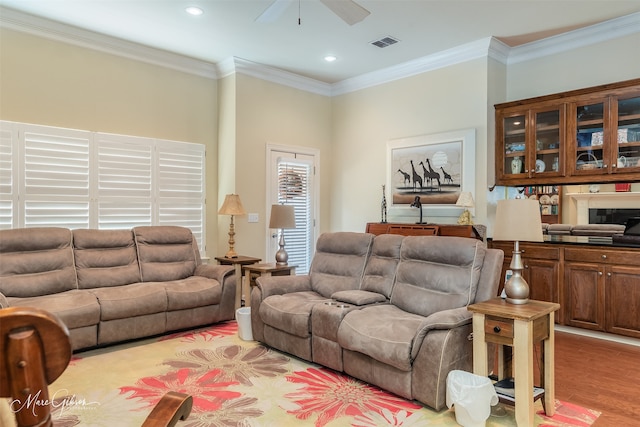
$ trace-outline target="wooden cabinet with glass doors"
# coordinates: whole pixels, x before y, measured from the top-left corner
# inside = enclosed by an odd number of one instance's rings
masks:
[[[565,108],[564,104],[531,108],[523,108],[518,106],[497,112],[497,133],[502,136],[497,153],[498,176],[508,185],[508,181],[516,181],[525,182],[532,179],[548,177],[562,176],[564,163],[562,159],[565,142]]]
[[[570,104],[571,118],[571,128],[574,136],[573,156],[570,163],[571,175],[592,177],[602,175],[616,175],[640,172],[640,88],[636,88],[635,93],[618,92],[601,98],[578,101]]]
[[[633,80],[496,105],[496,184],[514,186],[538,184],[560,184],[598,182],[640,182],[640,79]]]

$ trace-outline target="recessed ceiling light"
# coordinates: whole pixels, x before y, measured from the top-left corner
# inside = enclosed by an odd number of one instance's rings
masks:
[[[202,9],[198,7],[192,6],[186,8],[185,11],[190,14],[196,16],[202,15],[204,13],[203,9]]]
[[[332,55],[329,55],[324,57],[325,61],[329,62],[333,62],[337,60],[337,57]]]

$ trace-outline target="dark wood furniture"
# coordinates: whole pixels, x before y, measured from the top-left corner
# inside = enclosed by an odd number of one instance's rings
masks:
[[[571,184],[595,182],[631,182],[640,181],[640,78],[627,81],[533,98],[503,103],[495,105],[496,133],[496,184],[508,186],[551,184]]]
[[[562,304],[556,320],[559,324],[638,338],[640,338],[640,317],[637,312],[640,305],[640,248],[607,246],[594,244],[576,244],[519,242],[524,266],[523,276],[530,286],[530,298],[534,299],[558,303]],[[509,267],[513,250],[513,242],[504,242],[492,241],[489,246],[503,250],[505,255],[502,278]]]
[[[0,398],[11,397],[18,427],[27,426],[38,426],[49,427],[53,425],[51,414],[52,404],[42,404],[50,400],[48,386],[62,374],[69,364],[72,352],[68,329],[57,317],[46,311],[31,307],[8,307],[0,310]],[[178,420],[184,420],[189,416],[192,406],[192,397],[182,393],[168,392],[162,398],[143,423],[143,427],[166,426],[174,426]]]
[[[262,276],[280,276],[293,275],[297,266],[291,265],[279,265],[275,263],[262,263],[258,264],[245,265],[242,267],[244,274],[243,294],[245,295],[245,306],[250,307],[251,303],[250,292],[255,283],[256,278]]]
[[[222,265],[233,265],[235,268],[236,288],[235,309],[241,308],[242,302],[243,280],[242,267],[246,265],[254,264],[260,262],[262,259],[253,257],[246,256],[237,256],[232,258],[222,257],[215,257],[218,263]]]
[[[483,240],[483,237],[477,229],[472,225],[438,224],[421,224],[399,223],[367,223],[365,232],[377,235],[382,234],[397,234],[409,236],[430,235],[468,237]]]
[[[515,412],[517,426],[534,426],[533,390],[534,386],[534,345],[542,341],[541,385],[544,390],[544,407],[546,415],[553,417],[555,410],[554,353],[554,313],[560,308],[559,304],[532,300],[522,305],[510,304],[500,298],[496,298],[468,306],[468,310],[473,312],[473,373],[484,377],[488,376],[488,356],[487,343],[492,343],[513,348],[513,375],[515,386]],[[499,358],[498,376],[501,380],[509,374],[505,372],[503,360]]]

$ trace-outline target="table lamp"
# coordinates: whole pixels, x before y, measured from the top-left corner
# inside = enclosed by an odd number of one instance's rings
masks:
[[[473,208],[475,205],[473,197],[471,192],[461,192],[459,198],[457,199],[456,206],[464,207],[465,209],[458,219],[458,224],[463,225],[472,225],[473,223],[471,218],[471,214],[468,208]]]
[[[493,236],[493,240],[514,241],[514,249],[510,267],[513,272],[512,276],[505,284],[506,301],[513,304],[526,304],[529,296],[529,286],[521,274],[523,267],[519,245],[519,241],[543,242],[543,240],[539,202],[533,199],[511,199],[498,201],[497,206]]]
[[[280,229],[279,249],[276,253],[275,257],[277,265],[287,265],[288,259],[288,255],[285,249],[284,229],[296,228],[294,206],[290,205],[277,205],[272,205],[269,228],[276,229]]]
[[[234,249],[235,240],[234,239],[235,234],[234,221],[234,215],[246,215],[246,212],[240,200],[239,195],[235,194],[227,194],[223,203],[218,213],[231,216],[229,233],[229,249],[225,256],[227,258],[235,258],[238,256]]]

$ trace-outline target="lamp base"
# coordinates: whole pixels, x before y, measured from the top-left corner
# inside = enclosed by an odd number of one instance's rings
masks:
[[[276,265],[280,265],[280,266],[289,264],[288,263],[288,254],[284,248],[285,247],[284,230],[281,230],[280,238],[279,243],[279,250],[276,252],[275,257],[276,261]]]
[[[512,276],[505,284],[504,289],[507,297],[506,300],[509,303],[519,305],[528,303],[529,291],[529,287],[526,281],[522,276],[521,273],[524,267],[522,262],[521,253],[519,249],[519,241],[514,241],[514,249],[512,259],[510,266],[513,272]]]

